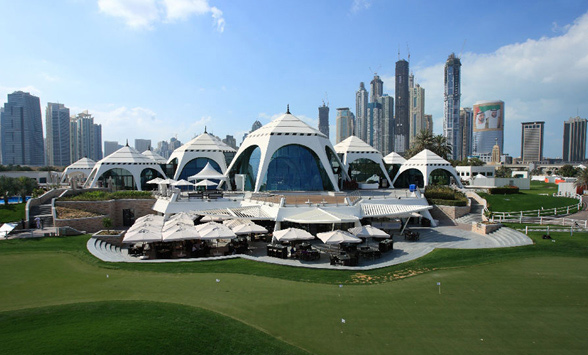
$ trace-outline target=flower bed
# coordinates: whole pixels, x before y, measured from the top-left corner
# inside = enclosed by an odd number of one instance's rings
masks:
[[[91,235],[94,237],[121,237],[124,233],[126,231],[122,230],[101,230]]]
[[[72,219],[92,217],[97,217],[102,215],[97,213],[82,210],[64,207],[56,206],[56,210],[57,218],[60,219]]]

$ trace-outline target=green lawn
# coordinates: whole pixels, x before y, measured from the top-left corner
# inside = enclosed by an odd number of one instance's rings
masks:
[[[530,190],[520,190],[519,194],[492,195],[484,193],[478,194],[483,198],[487,200],[489,205],[489,209],[494,212],[505,212],[518,211],[535,210],[543,208],[547,209],[559,207],[569,206],[577,204],[578,200],[572,198],[558,197],[553,197],[552,194],[558,192],[557,184],[532,181]]]
[[[588,298],[588,234],[551,233],[555,241],[540,239],[540,233],[534,233],[535,245],[515,248],[483,250],[438,250],[411,263],[360,274],[353,272],[327,272],[247,262],[238,264],[232,261],[150,265],[108,264],[96,261],[82,248],[87,237],[0,241],[0,339],[5,353],[77,353],[84,349],[89,353],[133,352],[167,352],[194,349],[203,353],[259,353],[267,347],[269,353],[305,351],[321,354],[342,353],[584,353],[588,346]],[[250,337],[254,343],[267,344],[257,348],[241,339],[242,334]],[[422,273],[416,277],[401,278],[414,273]],[[219,340],[215,342],[202,342],[202,338]],[[57,345],[71,343],[71,349]],[[353,284],[357,279],[369,284]],[[441,295],[436,282],[441,282]]]
[[[16,204],[0,205],[0,223],[13,222],[19,222],[25,218],[25,211],[26,203],[20,203]]]

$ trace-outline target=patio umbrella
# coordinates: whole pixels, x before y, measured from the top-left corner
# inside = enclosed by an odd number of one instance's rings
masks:
[[[205,216],[199,221],[204,222],[219,222],[224,220],[225,218],[220,216]],[[226,218],[230,218],[231,217],[226,217]]]
[[[132,231],[127,231],[123,240],[124,243],[153,242],[157,242],[162,240],[161,230],[159,232],[149,229],[142,228]]]
[[[151,230],[155,232],[161,232],[163,226],[164,225],[160,223],[146,222],[137,222],[127,230],[127,232],[136,231],[142,229],[147,229]]]
[[[183,226],[186,227],[194,227],[194,225],[193,224],[189,224],[179,221],[175,221],[169,222],[169,221],[165,223],[161,229],[163,233],[164,232],[169,231],[169,230]]]
[[[253,222],[249,222],[247,223],[238,225],[234,227],[232,227],[233,232],[238,235],[256,234],[261,233],[267,233],[268,231],[267,229]]]
[[[200,239],[204,240],[219,239],[232,239],[236,237],[235,233],[229,228],[223,225],[217,225],[219,226],[214,226],[210,228],[206,228],[199,231],[200,235]]]
[[[317,234],[317,237],[326,244],[331,244],[352,243],[360,243],[362,240],[354,236],[350,233],[345,231],[339,230],[327,232]]]
[[[225,220],[221,223],[226,226],[232,229],[241,224],[244,224],[249,222],[248,220],[238,219],[227,219],[229,220]]]
[[[184,179],[181,179],[181,180],[171,183],[172,186],[194,186],[194,184]]]
[[[175,241],[195,239],[200,239],[201,236],[196,230],[193,226],[189,226],[184,224],[177,224],[174,228],[170,228],[162,233],[163,241],[167,242],[171,241]]]
[[[216,227],[222,226],[223,227],[227,227],[222,224],[215,222],[211,221],[209,222],[197,225],[195,227],[198,232],[201,232],[202,230],[209,229]]]
[[[157,184],[164,185],[170,185],[176,182],[176,180],[168,178],[168,179],[162,180]]]
[[[151,214],[147,214],[149,215],[146,215],[136,219],[135,222],[141,222],[146,221],[151,222],[155,222],[159,223],[159,222],[163,223],[164,217],[162,216]]]
[[[147,184],[158,184],[162,181],[164,180],[164,179],[157,177],[151,180],[147,181]]]
[[[189,214],[185,212],[181,212],[175,214],[169,218],[169,220],[165,223],[174,222],[179,222],[187,224],[192,224],[193,226],[194,217],[193,217]]]
[[[194,175],[188,177],[188,180],[213,179],[218,180],[225,180],[226,178],[223,174],[217,171],[213,168],[209,162],[208,162],[202,170],[198,173]]]
[[[278,241],[285,241],[306,240],[310,240],[314,239],[314,236],[308,232],[302,229],[296,228],[290,228],[282,230],[274,231],[272,236]]]
[[[390,238],[390,235],[382,230],[381,230],[370,225],[363,225],[363,226],[351,228],[347,230],[357,237],[362,237],[366,238],[366,246],[368,243],[367,238],[373,238],[371,237],[382,238]]]
[[[200,186],[209,187],[218,185],[218,184],[212,181],[205,179],[201,181],[196,183],[195,186]]]

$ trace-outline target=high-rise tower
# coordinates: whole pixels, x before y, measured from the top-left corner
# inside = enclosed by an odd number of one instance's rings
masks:
[[[383,94],[383,82],[377,74],[378,73],[374,73],[374,77],[372,81],[370,83],[371,94],[370,95],[370,102],[372,103],[377,102],[378,98],[380,98]]]
[[[459,126],[461,131],[462,143],[461,154],[457,159],[462,160],[473,154],[472,153],[473,141],[473,112],[471,107],[460,108],[460,120]]]
[[[521,145],[521,158],[523,163],[540,162],[543,158],[544,126],[545,122],[522,122]]]
[[[426,128],[425,113],[425,89],[418,84],[417,84],[410,88],[410,103],[409,140],[409,144],[413,144],[412,143],[418,133]]]
[[[349,110],[346,106],[345,108],[337,108],[336,127],[336,144],[344,140],[350,136],[353,135],[355,119],[353,113]]]
[[[368,93],[363,82],[360,82],[360,87],[356,94],[356,124],[355,135],[364,141],[367,141],[367,126],[366,121],[367,113],[368,97]]]
[[[86,110],[76,116],[70,117],[70,149],[71,161],[75,162],[80,159],[86,157],[96,161],[102,159],[102,150],[101,125],[97,124],[94,124],[94,118]]]
[[[459,121],[460,99],[461,94],[460,89],[460,79],[461,63],[459,58],[453,53],[448,58],[445,65],[444,86],[444,110],[443,133],[452,149],[451,159],[458,159],[462,154],[462,141],[461,132],[459,128]]]
[[[329,108],[323,101],[323,105],[318,108],[319,112],[319,117],[318,128],[320,132],[324,134],[329,138]]]
[[[382,118],[383,132],[381,133],[382,137],[382,144],[380,152],[384,155],[388,154],[394,150],[394,98],[384,93],[378,100],[381,105],[382,114]]]
[[[45,164],[44,147],[40,102],[39,98],[26,92],[18,91],[8,95],[8,102],[4,104],[4,109],[0,118],[0,124],[2,152],[2,164],[28,165],[41,166]]]
[[[67,166],[71,164],[70,155],[70,122],[70,110],[62,104],[54,103],[48,103],[46,109],[45,123],[46,135],[46,143],[47,165],[54,166]]]
[[[409,97],[409,63],[405,60],[400,60],[396,62],[395,79],[395,119],[394,142],[394,151],[400,154],[402,154],[409,149]]]
[[[563,160],[566,162],[583,162],[586,158],[587,129],[588,125],[588,120],[580,117],[570,118],[570,119],[564,123],[563,142]]]

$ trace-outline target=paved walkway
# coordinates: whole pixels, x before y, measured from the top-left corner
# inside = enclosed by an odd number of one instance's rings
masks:
[[[369,261],[360,259],[360,266],[354,267],[331,266],[328,254],[322,252],[320,260],[307,262],[294,259],[282,259],[265,256],[265,243],[252,243],[253,252],[249,255],[236,255],[220,257],[181,259],[142,260],[128,255],[127,250],[98,239],[91,238],[88,242],[88,250],[97,257],[105,261],[114,262],[137,262],[142,263],[175,262],[202,262],[210,260],[217,260],[237,258],[242,258],[257,261],[290,266],[323,269],[358,270],[367,270],[385,267],[402,263],[422,257],[437,248],[464,249],[471,249],[512,247],[532,244],[532,240],[523,233],[507,228],[502,228],[496,232],[485,236],[464,229],[451,226],[442,226],[433,228],[410,228],[420,232],[420,240],[415,242],[404,241],[400,236],[395,236],[394,250],[383,254],[381,258],[373,261]]]

